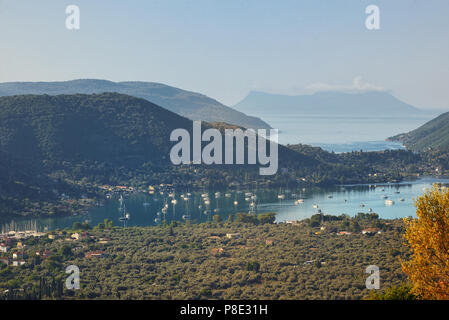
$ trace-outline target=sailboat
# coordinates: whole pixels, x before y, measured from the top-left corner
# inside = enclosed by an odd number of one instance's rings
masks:
[[[123,215],[124,216],[119,217],[119,221],[123,221],[124,225],[125,228],[126,226],[126,220],[127,222],[130,218],[130,214],[126,212],[126,207],[124,203],[123,202],[123,197],[122,200],[119,202],[121,203],[120,208]]]

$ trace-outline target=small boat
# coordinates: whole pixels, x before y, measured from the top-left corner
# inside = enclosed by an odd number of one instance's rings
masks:
[[[406,200],[404,198],[400,198],[399,201],[404,202]]]
[[[361,207],[365,207],[365,204],[361,203],[360,206]]]
[[[215,194],[215,198],[220,198],[221,197],[221,193],[220,192],[216,192]]]
[[[145,207],[150,205],[150,203],[146,202],[145,203],[144,201],[143,206],[145,206]]]
[[[187,220],[191,219],[191,216],[189,215],[183,215],[182,218],[183,220]]]
[[[386,200],[385,203],[388,207],[389,206],[394,205],[394,201],[392,200]]]
[[[298,201],[297,199],[298,203],[304,203],[304,199],[298,199]]]
[[[387,195],[383,195],[382,198],[383,199],[387,199],[389,197]]]
[[[318,208],[318,204],[314,204],[313,207],[313,208],[317,209]]]
[[[234,205],[237,206],[238,205],[238,201],[234,201]]]
[[[177,201],[178,200],[175,199],[171,200],[171,203],[174,205],[178,204],[177,203]]]
[[[226,193],[225,196],[226,198],[230,198],[232,195],[230,193]]]
[[[327,197],[328,199],[332,199],[334,197],[332,195],[328,195]]]
[[[154,220],[155,223],[159,223],[161,220],[161,218],[160,217],[156,217]]]
[[[278,197],[279,200],[281,200],[285,199],[285,195],[283,194],[279,194]]]
[[[125,216],[119,218],[120,221],[125,221],[129,220],[130,216],[128,212],[126,215],[125,213]]]
[[[245,197],[251,197],[252,195],[252,193],[250,192],[246,192],[245,195]]]

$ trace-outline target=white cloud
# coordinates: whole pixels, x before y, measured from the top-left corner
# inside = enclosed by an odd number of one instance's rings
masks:
[[[307,86],[306,89],[311,90],[316,92],[321,91],[331,91],[352,92],[356,92],[379,91],[386,91],[386,89],[380,86],[374,85],[363,81],[362,76],[357,76],[353,79],[353,83],[348,85],[339,85],[323,83],[315,83]]]

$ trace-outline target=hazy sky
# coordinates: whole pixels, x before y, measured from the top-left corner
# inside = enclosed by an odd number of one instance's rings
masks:
[[[203,93],[229,105],[235,104],[252,90],[292,94],[322,90],[388,90],[401,99],[418,107],[449,109],[449,0],[395,0],[381,1],[347,0],[343,1],[325,0],[147,0],[143,1],[59,0],[22,1],[18,0],[0,0],[0,82],[15,81],[47,81],[83,78],[100,78],[115,81],[136,80],[160,82],[185,89]],[[81,28],[76,32],[65,28],[65,7],[71,4],[79,5],[81,15]],[[380,7],[380,30],[370,31],[365,28],[365,9],[370,3]]]

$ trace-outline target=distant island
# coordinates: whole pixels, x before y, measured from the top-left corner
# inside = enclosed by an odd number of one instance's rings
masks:
[[[375,91],[371,92],[354,93],[334,92],[319,92],[308,95],[299,95],[293,96],[252,91],[241,101],[234,106],[235,109],[245,113],[259,116],[280,114],[289,115],[334,115],[343,116],[347,115],[356,116],[397,116],[408,117],[413,116],[428,115],[430,111],[424,111],[406,103],[396,98],[388,92],[379,92]]]

